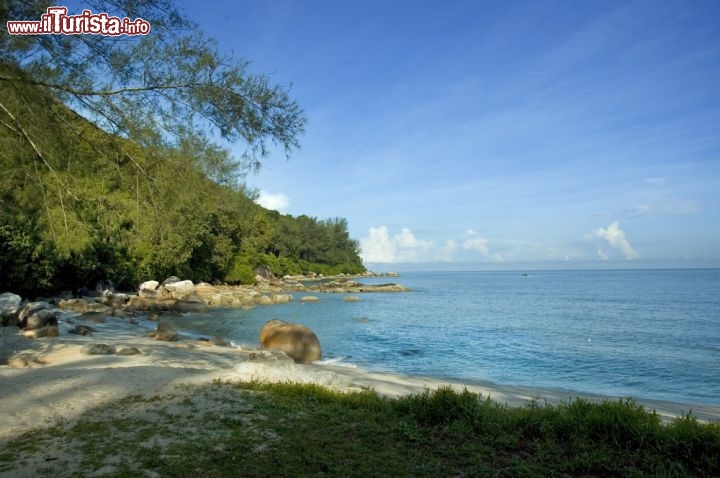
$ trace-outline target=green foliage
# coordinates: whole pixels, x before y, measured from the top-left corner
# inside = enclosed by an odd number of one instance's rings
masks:
[[[255,284],[256,282],[255,274],[253,266],[251,266],[247,259],[239,256],[234,263],[229,273],[226,275],[225,280],[230,284]]]
[[[239,180],[246,168],[258,164],[272,142],[288,151],[295,147],[304,123],[303,114],[282,88],[271,85],[266,78],[245,73],[244,65],[219,56],[211,44],[165,0],[103,4],[100,12],[121,8],[131,17],[142,17],[151,22],[154,35],[120,42],[107,37],[53,36],[13,38],[0,34],[0,190],[0,287],[30,296],[94,285],[97,280],[111,280],[121,289],[134,289],[139,282],[175,275],[196,281],[220,280],[235,283],[254,283],[254,268],[265,267],[278,275],[311,272],[358,272],[365,271],[343,220],[321,221],[314,218],[284,216],[260,207]],[[32,1],[0,6],[0,29],[6,19],[37,19],[45,4]],[[224,137],[245,142],[248,154],[237,161],[226,150],[210,140],[213,126]],[[94,122],[88,121],[66,106],[70,105]],[[210,122],[199,126],[199,117]]]

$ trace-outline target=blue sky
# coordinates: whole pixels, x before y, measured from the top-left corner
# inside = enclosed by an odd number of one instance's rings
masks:
[[[261,172],[246,181],[261,192],[262,203],[294,215],[347,218],[352,236],[360,241],[367,264],[376,269],[412,267],[459,268],[720,266],[720,2],[714,1],[450,1],[267,0],[226,2],[182,2],[187,13],[220,42],[221,49],[252,61],[250,69],[291,88],[291,94],[305,110],[309,121],[299,150],[287,162],[280,150],[268,158]]]

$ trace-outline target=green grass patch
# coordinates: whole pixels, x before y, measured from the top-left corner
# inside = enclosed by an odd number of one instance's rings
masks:
[[[720,476],[720,424],[700,423],[688,416],[664,425],[656,414],[647,412],[632,400],[597,403],[581,400],[554,406],[535,403],[523,408],[510,408],[467,391],[457,392],[447,388],[397,399],[383,398],[372,392],[338,393],[318,385],[251,383],[217,383],[202,387],[184,387],[173,395],[152,398],[132,397],[111,407],[100,408],[79,421],[18,438],[10,451],[0,454],[0,470],[29,471],[33,451],[61,439],[70,459],[42,463],[35,470],[39,476],[84,476],[104,467],[110,476],[137,476],[150,472],[165,476],[187,477],[264,476],[414,476],[516,476],[520,477],[571,476]]]

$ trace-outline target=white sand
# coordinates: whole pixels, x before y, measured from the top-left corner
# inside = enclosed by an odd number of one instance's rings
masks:
[[[13,329],[0,330],[0,356],[13,356],[12,363],[28,363],[30,367],[16,368],[6,365],[0,366],[0,446],[32,428],[54,425],[59,422],[73,421],[99,406],[136,394],[148,396],[175,391],[178,384],[203,384],[217,379],[230,380],[247,380],[253,378],[274,381],[313,382],[341,389],[372,389],[382,394],[392,396],[418,392],[449,384],[460,391],[465,385],[438,379],[388,374],[335,365],[297,365],[287,360],[268,362],[250,360],[255,352],[232,347],[205,347],[192,340],[184,340],[174,343],[159,342],[146,337],[146,329],[113,328],[109,326],[89,338],[65,334],[60,337],[32,340],[17,336]],[[521,406],[532,400],[553,403],[569,400],[579,394],[531,388],[504,386],[486,383],[467,385],[468,389],[512,406]],[[690,413],[702,420],[719,421],[720,406],[678,404],[656,401],[642,401],[642,403],[667,418]],[[81,349],[85,343],[110,343],[117,347],[134,346],[142,351],[142,355],[128,356],[109,355],[101,356],[82,355]],[[608,397],[583,395],[583,397],[600,400]]]

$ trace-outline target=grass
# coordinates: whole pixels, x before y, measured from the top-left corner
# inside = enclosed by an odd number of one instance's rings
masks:
[[[522,408],[510,408],[466,391],[459,393],[447,388],[397,399],[383,398],[372,392],[338,393],[316,385],[218,382],[204,387],[183,387],[174,395],[149,397],[132,396],[110,407],[100,408],[77,422],[32,432],[15,440],[8,451],[0,450],[0,474],[18,472],[43,476],[84,476],[102,469],[110,476],[172,476],[176,477],[275,476],[399,476],[593,477],[620,476],[720,476],[720,424],[703,424],[688,415],[667,425],[632,400],[597,403],[580,400],[556,406],[535,404]],[[56,456],[42,457],[50,450],[61,450]]]

